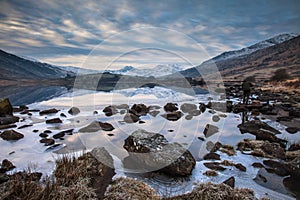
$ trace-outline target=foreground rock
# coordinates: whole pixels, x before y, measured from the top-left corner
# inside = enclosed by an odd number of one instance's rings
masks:
[[[51,109],[45,110],[39,112],[40,115],[43,115],[54,114],[60,111],[54,108]]]
[[[137,130],[130,135],[125,141],[124,147],[128,152],[131,158],[127,158],[135,161],[141,164],[136,170],[161,171],[170,175],[179,176],[185,176],[190,175],[196,163],[196,162],[191,153],[187,149],[183,148],[180,144],[176,143],[170,143],[166,140],[164,136],[157,133],[148,132],[144,130]]]
[[[23,138],[24,136],[24,135],[16,131],[12,130],[8,130],[4,131],[4,132],[0,134],[0,137],[5,140],[18,140]]]
[[[73,107],[69,109],[68,112],[68,113],[72,115],[76,115],[80,113],[80,109],[76,107]]]
[[[205,128],[203,132],[203,133],[205,136],[207,138],[215,134],[219,131],[219,128],[216,126],[211,124],[207,124],[205,127]]]
[[[4,98],[6,99],[0,99],[0,125],[7,125],[12,124],[19,121],[19,118],[14,116],[13,115],[13,108],[9,100],[10,99]]]
[[[95,121],[93,122],[87,126],[85,127],[80,129],[79,132],[96,132],[100,130],[109,131],[115,130],[114,129],[114,128],[111,124],[107,123],[105,123],[101,122]]]

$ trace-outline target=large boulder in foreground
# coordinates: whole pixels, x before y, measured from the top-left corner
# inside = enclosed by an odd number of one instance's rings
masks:
[[[128,151],[130,159],[128,160],[133,160],[137,163],[139,163],[138,170],[156,171],[160,171],[170,175],[179,176],[185,176],[190,175],[196,163],[195,159],[189,151],[177,143],[170,143],[166,140],[164,136],[158,133],[154,133],[143,130],[137,130],[130,135],[125,141],[124,148]]]

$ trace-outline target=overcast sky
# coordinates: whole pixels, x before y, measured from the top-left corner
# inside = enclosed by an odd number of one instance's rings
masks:
[[[37,59],[46,62],[59,65],[69,65],[90,68],[102,69],[107,68],[108,63],[113,63],[112,68],[120,68],[126,65],[132,65],[138,67],[151,67],[157,64],[176,63],[187,64],[198,64],[225,51],[238,49],[282,33],[300,33],[300,0],[271,0],[267,1],[259,0],[215,1],[211,0],[203,1],[198,0],[192,1],[177,0],[161,1],[133,1],[111,0],[104,1],[78,0],[0,0],[0,48],[12,53]]]

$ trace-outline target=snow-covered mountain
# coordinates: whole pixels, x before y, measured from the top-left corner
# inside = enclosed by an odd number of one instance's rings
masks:
[[[126,66],[123,68],[119,70],[106,70],[103,72],[108,72],[110,73],[126,75],[134,76],[138,76],[151,77],[149,76],[158,77],[163,76],[175,73],[179,71],[183,70],[183,66],[182,66],[178,64],[167,64],[165,65],[157,65],[156,67],[152,68],[148,68],[140,69],[130,66]]]
[[[101,73],[101,71],[88,69],[81,68],[77,67],[67,66],[54,66],[56,67],[63,70],[74,73],[76,75],[81,75],[92,74]]]
[[[204,62],[204,63],[208,63],[215,62],[228,59],[246,55],[250,54],[258,50],[259,50],[272,46],[276,45],[289,40],[299,35],[291,33],[290,34],[286,33],[287,34],[281,34],[271,38],[257,43],[248,47],[243,48],[239,50],[225,52],[209,60]]]

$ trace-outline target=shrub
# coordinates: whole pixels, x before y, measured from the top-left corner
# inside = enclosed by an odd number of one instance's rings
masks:
[[[280,81],[290,78],[289,74],[287,73],[286,69],[279,69],[275,71],[273,76],[271,77],[271,81]]]

